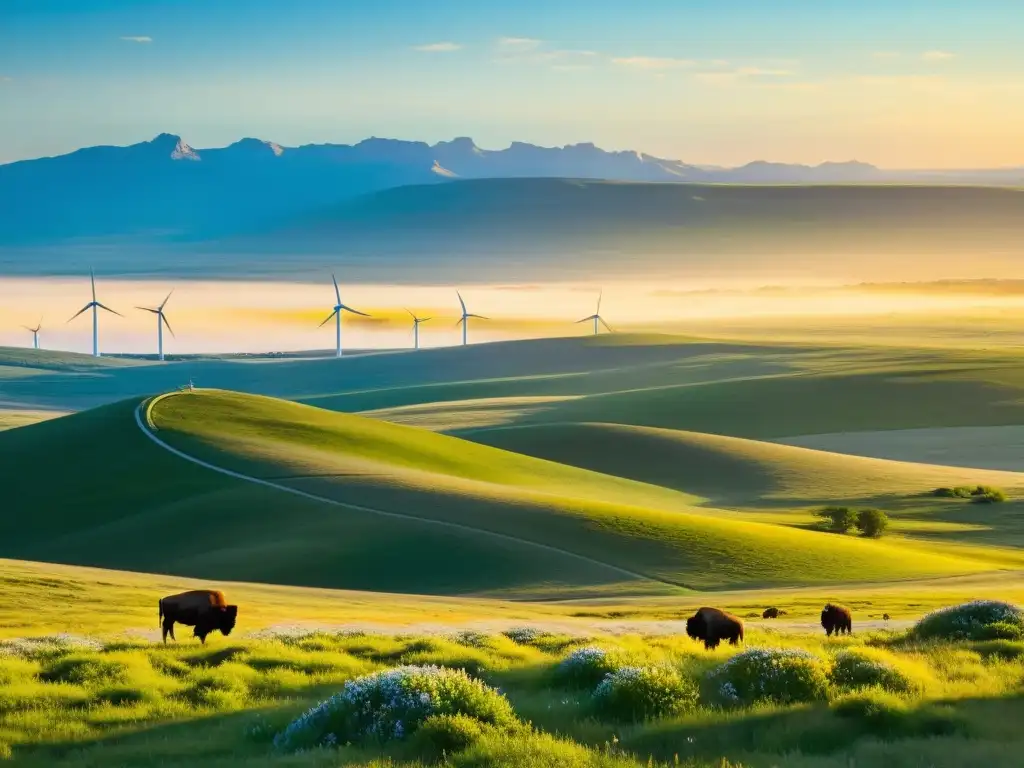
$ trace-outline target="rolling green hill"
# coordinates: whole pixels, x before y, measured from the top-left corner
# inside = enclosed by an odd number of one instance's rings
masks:
[[[718,503],[752,506],[773,502],[795,504],[838,502],[865,502],[883,498],[919,495],[935,487],[984,483],[1011,488],[1024,487],[1024,474],[906,463],[837,454],[739,438],[656,428],[612,424],[576,423],[473,430],[462,433],[470,439],[493,446],[554,461],[697,494]]]
[[[592,592],[648,592],[682,587],[709,589],[770,585],[898,580],[984,571],[1005,566],[1008,559],[976,549],[958,551],[903,539],[868,541],[752,521],[739,514],[705,506],[697,496],[519,455],[438,434],[273,399],[214,391],[156,399],[150,414],[160,440],[198,460],[264,481],[262,485],[231,478],[190,462],[153,443],[135,424],[135,400],[1,434],[0,447],[7,504],[0,528],[0,556],[204,577],[303,585],[446,594],[492,593],[565,595]]]

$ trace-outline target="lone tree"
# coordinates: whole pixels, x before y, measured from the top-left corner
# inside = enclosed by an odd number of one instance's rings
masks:
[[[876,538],[881,537],[887,527],[889,522],[888,517],[883,511],[876,509],[864,509],[857,514],[855,523],[856,527],[864,536]]]
[[[826,507],[818,512],[817,516],[824,521],[826,530],[836,533],[844,534],[850,531],[857,523],[857,517],[853,510],[847,507]]]

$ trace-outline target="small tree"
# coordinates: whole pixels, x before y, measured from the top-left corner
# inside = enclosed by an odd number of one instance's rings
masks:
[[[824,521],[826,529],[831,532],[844,534],[850,531],[856,523],[856,516],[853,510],[847,507],[826,507],[817,513],[817,516]]]
[[[889,521],[887,516],[883,511],[876,509],[864,509],[857,514],[855,523],[856,527],[864,536],[877,538],[881,536],[888,526]]]

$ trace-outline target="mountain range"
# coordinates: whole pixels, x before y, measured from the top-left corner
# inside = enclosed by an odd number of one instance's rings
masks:
[[[0,165],[0,247],[53,246],[88,243],[174,243],[221,240],[243,234],[288,227],[366,195],[398,187],[434,185],[472,179],[553,178],[631,182],[677,182],[712,184],[875,184],[896,182],[1007,185],[1024,183],[1024,169],[940,172],[884,170],[862,162],[826,163],[815,166],[755,162],[736,168],[703,167],[631,151],[605,151],[589,143],[550,148],[517,142],[502,150],[484,150],[467,137],[434,144],[371,137],[354,145],[326,144],[289,147],[249,137],[223,148],[194,149],[178,136],[164,133],[149,141],[123,147],[103,146],[85,148],[65,155]]]

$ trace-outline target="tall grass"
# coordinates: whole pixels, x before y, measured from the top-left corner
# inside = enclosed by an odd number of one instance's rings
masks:
[[[599,766],[688,765],[694,768],[774,764],[820,766],[845,765],[872,740],[884,740],[891,764],[914,764],[923,740],[943,739],[952,754],[965,754],[968,740],[989,756],[987,765],[1012,765],[1023,739],[1007,721],[1024,715],[1019,686],[1024,676],[1024,643],[1005,640],[980,642],[919,639],[911,633],[860,634],[838,640],[815,635],[782,635],[751,628],[747,643],[787,654],[802,650],[826,676],[816,676],[814,696],[775,696],[722,708],[707,692],[723,664],[744,651],[725,647],[709,653],[684,636],[605,636],[598,641],[609,656],[637,665],[602,681],[571,679],[557,673],[580,645],[559,644],[543,634],[515,633],[520,642],[499,634],[460,633],[447,637],[315,633],[274,639],[222,640],[206,647],[186,644],[164,646],[146,643],[3,642],[0,646],[0,759],[9,752],[16,764],[77,768],[101,763],[131,766],[168,765],[349,765],[406,768],[440,762],[452,766]],[[304,712],[343,690],[347,682],[409,663],[459,669],[507,699],[517,727],[475,719],[476,709],[435,714],[415,722],[420,730],[380,744],[330,743],[327,748],[285,757],[274,748],[274,738]]]

